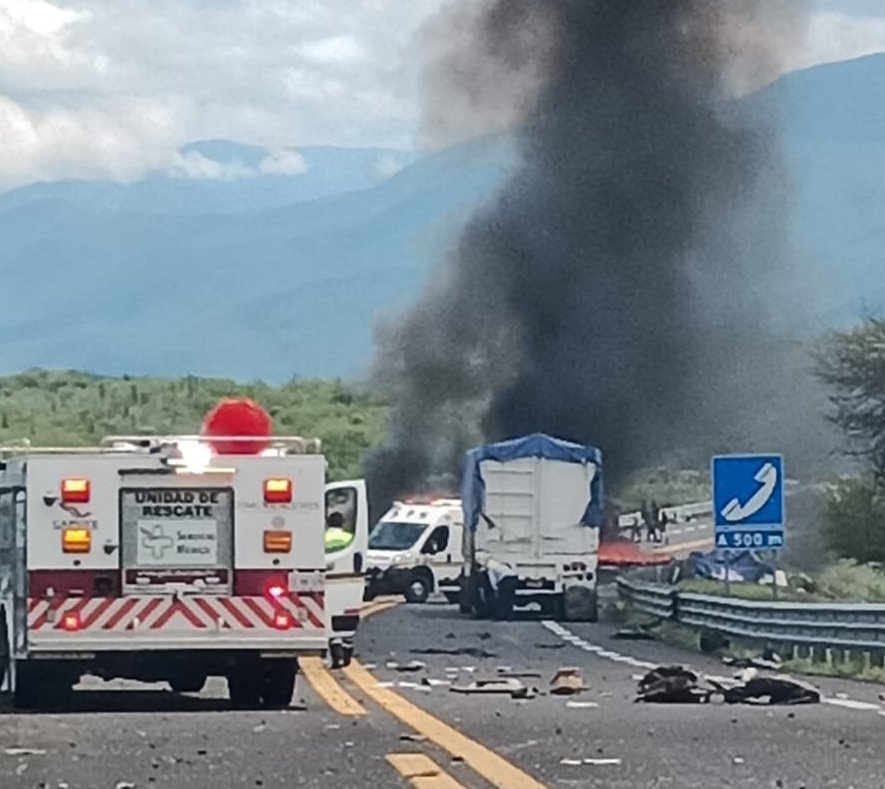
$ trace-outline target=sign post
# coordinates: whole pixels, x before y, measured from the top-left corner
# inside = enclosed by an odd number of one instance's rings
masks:
[[[724,455],[713,457],[711,467],[714,519],[714,542],[717,549],[779,550],[783,548],[785,535],[784,482],[784,468],[783,457],[779,455]],[[726,561],[726,585],[730,569],[730,562]],[[777,582],[777,573],[775,569],[774,586]]]

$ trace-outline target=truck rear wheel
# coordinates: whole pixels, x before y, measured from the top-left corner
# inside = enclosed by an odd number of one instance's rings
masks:
[[[568,587],[564,590],[563,597],[564,618],[568,621],[577,621],[592,622],[597,620],[598,616],[597,596],[595,591],[585,586],[574,585]]]
[[[265,659],[241,664],[227,675],[229,696],[233,706],[238,709],[251,709],[260,708],[281,709],[289,706],[293,695],[298,666],[296,661],[284,659]]]
[[[203,674],[180,674],[169,679],[168,682],[173,691],[177,693],[196,693],[202,691],[207,679],[207,675]]]
[[[16,664],[16,684],[13,696],[13,707],[20,710],[32,710],[61,709],[69,706],[74,682],[67,674],[55,670],[49,665],[34,665],[29,661],[23,661]]]
[[[276,709],[284,709],[290,705],[294,691],[297,672],[297,662],[286,660],[269,660],[262,675],[262,707]]]

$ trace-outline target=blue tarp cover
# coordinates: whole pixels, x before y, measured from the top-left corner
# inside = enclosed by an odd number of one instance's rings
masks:
[[[724,578],[727,564],[730,578],[737,581],[741,580],[752,583],[758,583],[762,577],[774,574],[774,567],[759,559],[751,550],[715,549],[707,553],[693,552],[689,557],[695,577],[720,580]]]
[[[521,458],[534,457],[596,465],[597,471],[590,484],[590,501],[582,519],[583,523],[590,527],[599,527],[602,522],[603,500],[602,453],[596,447],[580,445],[554,438],[537,432],[531,435],[472,449],[467,453],[462,481],[462,502],[465,526],[474,531],[483,508],[485,493],[485,485],[481,475],[481,462],[488,460],[506,462]]]

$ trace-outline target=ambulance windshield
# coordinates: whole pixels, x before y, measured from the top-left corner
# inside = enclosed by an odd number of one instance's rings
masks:
[[[391,521],[380,521],[371,532],[368,543],[369,549],[402,551],[412,548],[426,528],[426,524]]]

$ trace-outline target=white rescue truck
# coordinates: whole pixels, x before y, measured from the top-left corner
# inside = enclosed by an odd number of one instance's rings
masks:
[[[462,613],[472,613],[476,617],[510,618],[513,608],[538,602],[547,615],[558,619],[594,621],[597,617],[597,577],[599,536],[603,506],[601,453],[596,448],[569,443],[543,434],[538,434],[477,448],[468,453],[462,484],[465,536],[460,605]]]
[[[458,602],[459,580],[462,564],[463,521],[461,501],[457,499],[410,498],[404,501],[395,502],[373,529],[368,540],[366,587],[366,600],[385,594],[403,594],[408,602],[422,603],[435,591],[442,592],[452,604]]]
[[[209,675],[225,676],[234,706],[287,707],[292,696],[300,656],[326,654],[336,622],[329,618],[324,542],[326,465],[317,441],[288,436],[269,439],[272,451],[256,455],[214,455],[201,437],[141,436],[107,439],[99,448],[7,448],[0,450],[0,670],[17,706],[40,706],[45,702],[58,703],[83,674],[167,682],[178,692],[199,692]],[[345,595],[336,602],[345,618],[358,609]],[[346,633],[356,624],[347,619],[340,629]],[[227,441],[257,440],[237,435]]]

